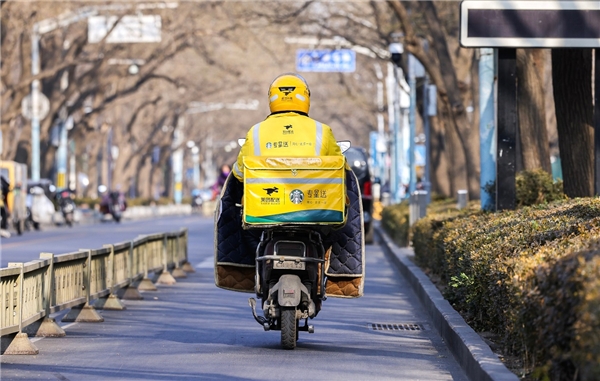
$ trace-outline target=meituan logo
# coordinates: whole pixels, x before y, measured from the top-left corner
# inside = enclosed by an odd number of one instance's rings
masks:
[[[293,125],[285,125],[284,128],[285,126],[286,130],[290,130],[288,129],[293,128]]]
[[[287,96],[288,95],[295,90],[295,87],[279,87],[278,89],[285,95]]]
[[[267,196],[271,196],[274,193],[278,193],[278,189],[277,187],[273,187],[271,188],[263,188],[263,191],[264,189],[267,193]]]

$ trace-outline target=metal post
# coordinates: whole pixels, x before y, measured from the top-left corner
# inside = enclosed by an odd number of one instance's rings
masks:
[[[494,195],[486,187],[495,182],[496,178],[496,153],[495,149],[496,139],[496,130],[494,101],[495,61],[496,51],[492,48],[480,48],[479,71],[479,77],[480,83],[479,87],[480,121],[479,129],[480,139],[480,155],[481,159],[480,168],[481,208],[484,210],[495,210],[495,205]]]
[[[65,120],[61,119],[58,124],[59,132],[59,145],[57,155],[57,172],[56,185],[58,189],[62,189],[67,187],[66,177],[67,169],[67,154],[68,132],[66,126]]]
[[[426,216],[427,204],[428,195],[426,191],[416,191],[411,194],[409,200],[409,225],[411,226],[415,223],[420,219]]]
[[[397,203],[401,201],[404,195],[402,176],[402,170],[404,166],[403,153],[403,137],[400,125],[401,116],[400,103],[400,88],[395,84],[394,111],[395,116],[394,121],[394,140],[395,144],[394,153],[394,160],[396,164],[395,177],[395,182],[396,186],[393,190],[394,201]]]
[[[374,157],[375,171],[375,175],[379,181],[379,186],[384,183],[384,161],[383,156],[386,151],[384,121],[384,92],[383,73],[380,64],[377,63],[374,65],[378,81],[377,84],[377,128]]]
[[[200,188],[200,161],[199,148],[196,146],[192,148],[193,171],[193,179],[194,187],[196,188]]]
[[[387,89],[388,111],[389,130],[391,134],[391,145],[390,147],[391,151],[390,184],[390,194],[392,201],[396,202],[396,189],[398,186],[397,181],[398,177],[397,174],[398,170],[397,151],[399,148],[397,139],[396,126],[395,100],[394,99],[396,94],[395,90],[396,86],[394,75],[395,71],[393,64],[390,62],[388,65]]]
[[[430,177],[430,159],[431,155],[430,150],[430,125],[429,114],[430,112],[429,107],[430,93],[429,78],[427,73],[424,78],[423,95],[423,117],[425,140],[425,164],[423,180],[424,186],[424,190],[427,191],[427,205],[430,201],[431,186]]]
[[[86,289],[86,305],[89,305],[91,297],[92,273],[92,250],[87,249],[87,258],[84,267],[88,267],[83,271],[83,284]]]
[[[516,138],[518,129],[517,108],[516,60],[516,49],[512,48],[502,48],[498,50],[498,109],[497,113],[498,117],[496,183],[496,210],[514,209],[516,202],[516,187],[515,183],[516,161]]]
[[[31,85],[32,108],[31,129],[32,160],[31,167],[31,177],[34,182],[39,181],[40,177],[40,123],[38,110],[39,110],[40,101],[39,97],[40,91],[40,80],[34,79]],[[31,61],[31,73],[33,77],[39,74],[40,69],[39,50],[39,44],[40,36],[37,31],[37,27],[34,27],[32,32]]]
[[[600,196],[600,48],[596,48],[595,50],[594,87],[594,128],[595,132],[594,136],[595,148],[595,195]]]
[[[173,182],[173,192],[175,204],[179,205],[182,201],[183,189],[183,158],[184,154],[182,146],[183,138],[184,116],[180,116],[178,119],[177,125],[174,132],[174,137],[172,146],[175,150],[172,154]]]
[[[55,286],[54,284],[55,280],[54,265],[54,254],[50,253],[41,253],[39,258],[43,260],[45,259],[49,260],[49,264],[47,268],[42,301],[43,303],[46,318],[50,318],[51,308],[55,302],[56,293],[53,291]]]
[[[457,206],[458,210],[466,208],[468,200],[468,191],[466,190],[458,190],[457,193]]]
[[[404,74],[400,66],[394,66],[395,78],[395,118],[396,148],[395,157],[397,162],[396,179],[397,187],[395,190],[395,201],[400,202],[407,194],[404,188],[405,180],[405,172],[407,156],[407,146],[408,130],[409,127],[406,123],[406,113],[410,100],[408,95],[402,85]]]
[[[182,203],[183,191],[183,184],[182,186],[183,178],[182,172],[183,162],[183,150],[180,148],[174,152],[172,156],[173,162],[173,179],[174,193],[173,191],[174,198],[174,202],[178,205]]]
[[[415,155],[416,117],[416,104],[417,100],[416,85],[416,80],[413,65],[409,65],[409,78],[410,96],[409,119],[409,123],[410,127],[409,132],[408,153],[409,171],[409,191],[411,195],[416,189],[416,178]]]
[[[69,189],[74,190],[77,188],[76,164],[75,147],[75,140],[70,140],[68,145],[69,147],[69,180],[68,185]]]
[[[113,139],[113,134],[112,125],[109,129],[107,139],[107,148],[106,152],[107,156],[107,189],[110,193],[112,191],[112,187],[113,165],[112,151]]]

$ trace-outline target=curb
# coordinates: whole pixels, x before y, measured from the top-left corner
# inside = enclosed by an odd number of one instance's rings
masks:
[[[519,381],[518,377],[505,366],[475,331],[467,324],[459,313],[453,308],[427,276],[407,257],[413,254],[413,248],[399,248],[387,235],[380,226],[375,226],[375,230],[378,240],[384,252],[409,282],[432,321],[435,328],[447,344],[450,350],[469,379],[475,381]]]

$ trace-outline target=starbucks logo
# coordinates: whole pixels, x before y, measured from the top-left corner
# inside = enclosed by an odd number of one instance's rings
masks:
[[[302,191],[298,189],[294,189],[296,190],[291,191],[289,196],[292,203],[297,204],[303,203],[302,202],[304,198],[304,195]]]

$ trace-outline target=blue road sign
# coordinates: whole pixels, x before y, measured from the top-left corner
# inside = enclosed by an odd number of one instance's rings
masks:
[[[356,68],[356,56],[355,52],[349,49],[329,50],[318,50],[298,49],[296,56],[296,70],[299,72],[354,72]]]

